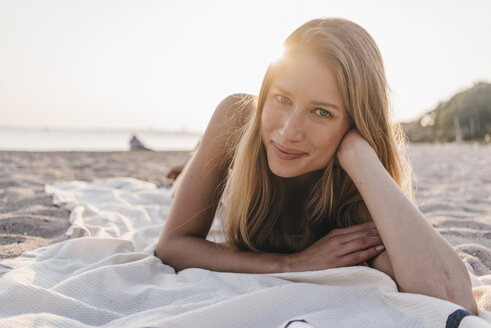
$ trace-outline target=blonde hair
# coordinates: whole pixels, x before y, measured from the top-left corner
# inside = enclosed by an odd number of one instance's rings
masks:
[[[371,220],[367,209],[358,191],[347,174],[331,160],[312,187],[309,199],[305,206],[306,216],[301,223],[302,238],[293,238],[287,235],[281,213],[285,200],[285,187],[281,179],[270,172],[260,130],[262,109],[271,84],[274,79],[277,67],[273,62],[267,70],[250,120],[237,135],[238,139],[227,184],[225,235],[229,245],[236,248],[257,251],[291,252],[303,249],[328,233],[331,229],[345,227]],[[390,175],[406,194],[413,200],[410,172],[404,155],[405,138],[399,125],[390,125],[388,89],[381,55],[373,39],[362,27],[348,20],[333,18],[311,20],[294,31],[285,41],[285,57],[297,51],[307,51],[320,59],[334,70],[345,108],[355,128],[367,140]]]

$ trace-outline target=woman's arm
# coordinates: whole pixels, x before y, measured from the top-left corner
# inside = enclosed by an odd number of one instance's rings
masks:
[[[383,249],[374,249],[382,243],[372,223],[333,231],[311,247],[307,253],[316,255],[315,250],[322,250],[322,254],[313,257],[307,256],[301,261],[297,261],[298,257],[290,254],[261,253],[231,250],[206,240],[220,196],[218,190],[226,178],[229,163],[225,163],[227,142],[234,130],[246,122],[243,118],[247,116],[253,108],[244,108],[240,104],[241,96],[228,96],[217,108],[209,124],[198,149],[183,173],[181,184],[177,190],[163,230],[155,250],[155,255],[165,263],[171,265],[178,271],[186,268],[195,267],[218,271],[257,273],[267,273],[291,271],[305,271],[353,265],[366,260],[380,253]],[[236,111],[246,111],[241,114]]]
[[[243,97],[250,96],[234,95],[228,97],[220,103],[211,119],[200,146],[188,164],[173,200],[172,205],[155,251],[155,255],[160,258],[163,262],[172,266],[177,270],[193,267],[204,268],[219,271],[250,272],[276,272],[280,270],[284,256],[272,254],[264,254],[258,255],[251,252],[233,252],[205,239],[211,226],[220,196],[219,188],[223,185],[227,175],[228,163],[223,163],[227,157],[226,150],[227,142],[236,128],[245,123],[240,120],[249,113],[237,113],[241,110],[250,112],[252,108],[245,108],[240,105]]]
[[[358,189],[374,221],[385,246],[397,283],[402,291],[427,295],[450,301],[462,306],[471,312],[476,314],[477,308],[472,293],[470,278],[467,269],[454,250],[438,233],[406,196],[387,172],[379,160],[375,152],[369,145],[356,131],[352,130],[344,138],[337,152],[338,159],[341,165],[351,178]]]

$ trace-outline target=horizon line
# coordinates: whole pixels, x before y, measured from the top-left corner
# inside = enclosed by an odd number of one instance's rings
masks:
[[[141,133],[141,132],[148,133],[174,133],[194,135],[201,135],[205,132],[200,131],[192,130],[185,129],[185,128],[173,130],[171,129],[155,128],[133,128],[123,127],[119,128],[101,127],[60,127],[42,126],[40,127],[26,126],[4,125],[0,125],[0,130],[5,129],[13,130],[17,129],[22,130],[36,130],[55,131],[72,132],[70,131],[83,132],[118,132]]]

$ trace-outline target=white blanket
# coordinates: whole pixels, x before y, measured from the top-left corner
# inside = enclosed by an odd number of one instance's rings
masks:
[[[472,277],[475,297],[479,305],[479,316],[472,316],[455,304],[426,296],[398,292],[395,283],[387,275],[368,267],[350,267],[311,272],[272,274],[247,274],[221,273],[200,269],[187,269],[176,274],[173,268],[161,263],[152,253],[172,200],[166,188],[158,189],[152,184],[129,178],[118,178],[96,182],[71,182],[45,187],[48,193],[53,194],[54,202],[71,209],[70,239],[32,252],[24,253],[21,257],[0,262],[0,327],[44,326],[49,327],[287,327],[491,327],[491,281],[491,276]]]

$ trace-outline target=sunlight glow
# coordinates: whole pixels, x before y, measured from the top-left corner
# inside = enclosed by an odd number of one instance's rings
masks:
[[[22,127],[136,129],[154,129],[203,131],[217,104],[228,95],[235,93],[258,93],[263,76],[269,64],[282,56],[284,39],[296,28],[310,19],[321,17],[344,17],[360,24],[373,36],[382,53],[390,86],[394,93],[395,120],[413,119],[456,92],[471,86],[475,81],[491,81],[491,43],[485,42],[491,23],[487,14],[491,9],[491,1],[457,2],[450,7],[445,0],[435,0],[430,7],[419,3],[382,0],[367,1],[315,0],[303,2],[292,0],[250,0],[246,6],[228,0],[191,1],[88,0],[84,1],[40,0],[0,1],[0,108],[1,126]]]
[[[271,53],[266,57],[270,58],[270,63],[275,63],[281,59],[284,55],[285,48],[284,48],[283,44],[277,44],[279,45],[275,47],[271,47]]]

